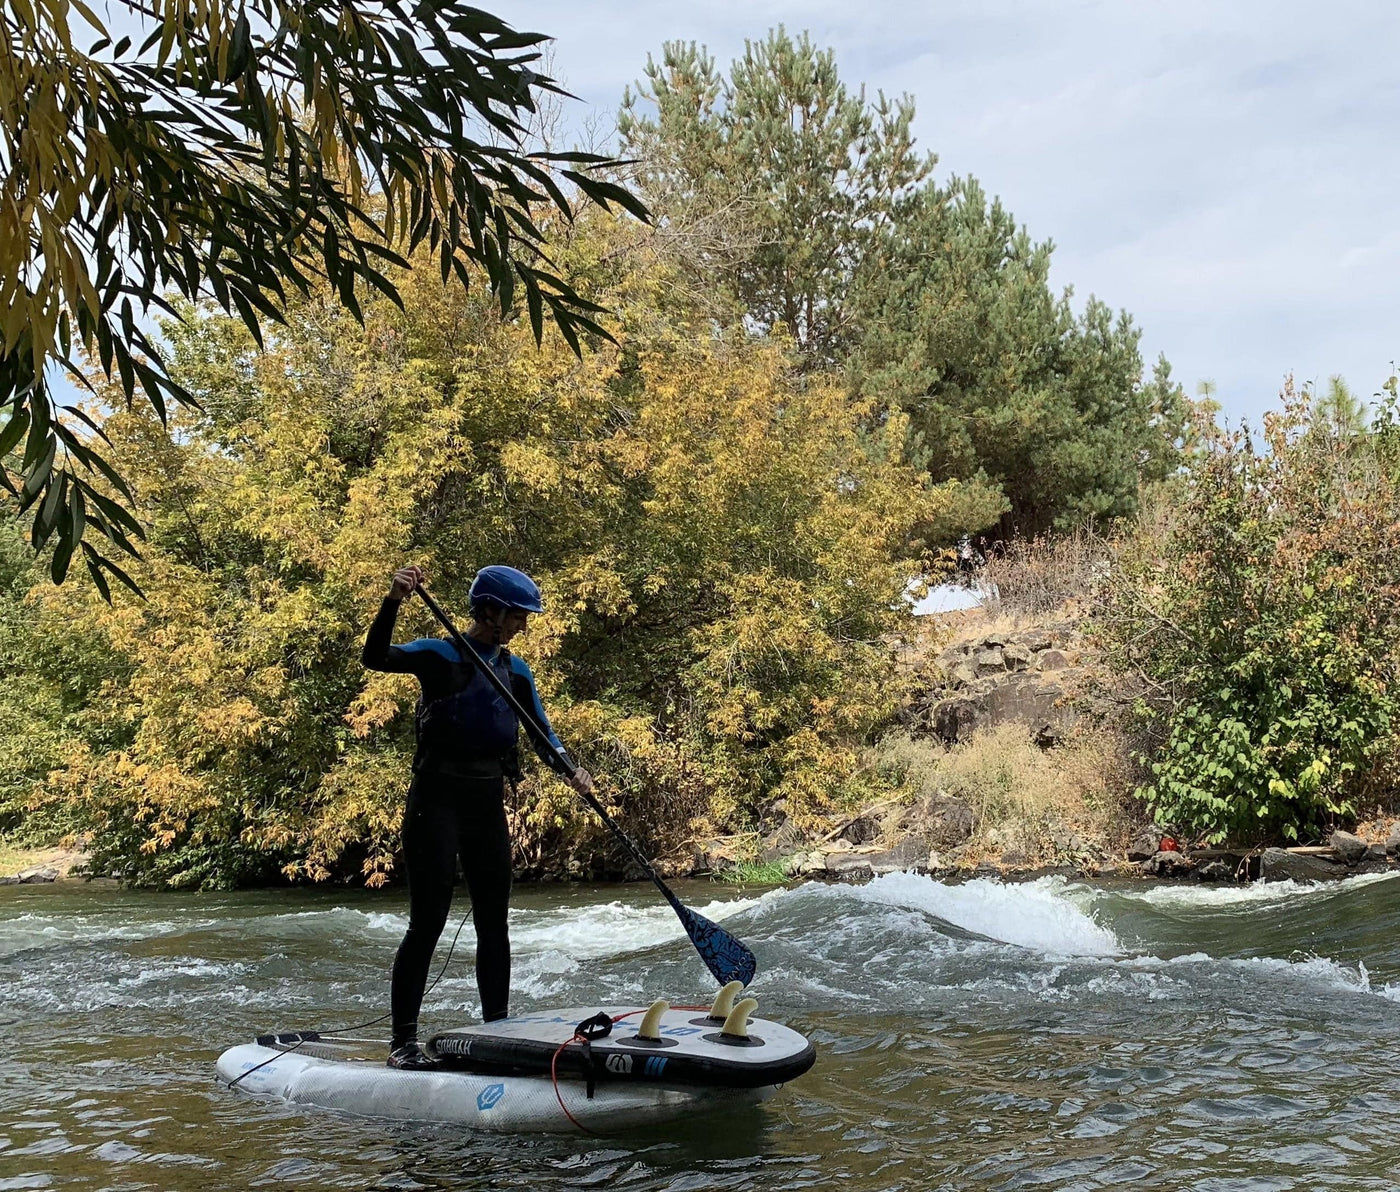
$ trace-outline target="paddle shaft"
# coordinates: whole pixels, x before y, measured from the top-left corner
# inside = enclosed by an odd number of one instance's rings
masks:
[[[548,734],[530,709],[521,704],[514,694],[458,630],[442,608],[422,585],[414,589],[452,638],[459,651],[466,656],[514,711],[538,742],[552,751],[558,764],[566,777],[572,780],[578,772],[566,753],[551,743]],[[676,911],[682,913],[683,908],[677,897],[659,876],[637,846],[612,818],[593,794],[575,788],[580,796],[624,846]]]

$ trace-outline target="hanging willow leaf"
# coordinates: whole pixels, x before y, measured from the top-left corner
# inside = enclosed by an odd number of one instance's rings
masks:
[[[542,93],[566,94],[536,69],[544,39],[458,0],[238,0],[226,5],[189,4],[189,0],[113,0],[120,23],[141,29],[116,41],[87,0],[8,0],[0,9],[7,41],[0,57],[0,302],[0,479],[19,505],[52,511],[42,537],[56,542],[55,578],[62,578],[86,529],[130,550],[132,496],[97,452],[101,440],[66,437],[50,385],[79,345],[130,401],[145,401],[163,418],[171,405],[193,405],[142,328],[156,310],[171,313],[168,296],[213,300],[259,335],[261,321],[279,319],[287,292],[325,284],[357,318],[365,287],[399,301],[385,263],[398,265],[425,242],[464,286],[481,273],[506,307],[522,289],[535,337],[551,319],[577,352],[579,330],[607,335],[588,315],[598,310],[548,270],[532,205],[551,205],[567,220],[574,212],[555,175],[571,183],[582,200],[649,218],[637,198],[601,176],[619,163],[592,153],[531,153],[526,129]],[[107,595],[106,575],[130,578],[83,542],[88,573]],[[116,484],[125,519],[103,509],[89,480]],[[74,42],[72,29],[87,25],[98,35],[85,51]],[[83,495],[84,505],[49,497],[54,488]]]

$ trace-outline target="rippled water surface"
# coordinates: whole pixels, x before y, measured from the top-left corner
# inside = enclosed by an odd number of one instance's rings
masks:
[[[689,905],[724,922],[758,952],[760,1014],[785,1020],[817,1041],[818,1067],[752,1114],[617,1138],[474,1136],[457,1129],[372,1122],[257,1100],[215,1086],[212,1063],[221,1048],[268,1028],[328,1027],[370,1018],[385,1006],[389,962],[406,920],[402,895],[296,890],[225,895],[149,895],[86,884],[0,888],[0,1188],[243,1189],[252,1187],[438,1189],[591,1187],[655,1190],[842,1188],[846,1189],[1400,1189],[1400,880],[1383,877],[1318,888],[1286,884],[1240,889],[974,881],[958,886],[894,874],[861,887],[811,885],[759,893],[698,883],[680,892]],[[551,1005],[705,999],[712,990],[670,912],[648,888],[517,889],[513,919],[516,1011]],[[476,1011],[469,930],[423,1014],[431,1028],[469,1020]]]

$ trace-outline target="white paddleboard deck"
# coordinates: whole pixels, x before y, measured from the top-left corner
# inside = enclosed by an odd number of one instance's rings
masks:
[[[557,1085],[548,1072],[554,1054],[597,1009],[574,1008],[530,1014],[438,1034],[429,1044],[444,1066],[430,1071],[399,1071],[385,1067],[383,1051],[327,1039],[281,1036],[232,1047],[218,1057],[218,1077],[241,1091],[368,1118],[455,1124],[492,1132],[572,1132],[576,1123],[593,1132],[611,1133],[759,1103],[771,1097],[783,1083],[811,1067],[815,1054],[807,1038],[778,1023],[750,1018],[748,1044],[718,1041],[719,1026],[702,1011],[669,1010],[660,1018],[660,1044],[634,1038],[644,1010],[623,1006],[606,1011],[616,1022],[609,1037],[569,1046],[559,1055]]]

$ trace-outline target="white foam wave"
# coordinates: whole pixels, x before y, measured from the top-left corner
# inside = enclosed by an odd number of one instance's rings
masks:
[[[1139,891],[1113,891],[1117,896],[1161,908],[1180,909],[1195,909],[1230,908],[1255,904],[1271,904],[1306,898],[1325,898],[1347,893],[1368,885],[1394,880],[1398,874],[1379,873],[1358,876],[1338,881],[1301,883],[1291,880],[1276,882],[1258,882],[1237,886],[1230,885],[1158,886]]]
[[[519,954],[555,952],[574,959],[600,958],[639,951],[684,938],[684,931],[674,912],[665,904],[640,907],[613,901],[608,903],[541,911],[514,909],[510,912],[512,949]],[[695,910],[713,921],[720,921],[758,904],[759,898],[712,902]]]
[[[953,886],[910,873],[891,873],[851,889],[852,896],[871,903],[900,906],[924,911],[968,932],[1051,956],[1115,956],[1124,951],[1115,935],[1065,895],[1069,884],[1062,878],[1050,877],[1024,883],[1006,883],[993,879],[976,879]]]
[[[144,940],[213,926],[214,920],[190,923],[171,920],[158,920],[136,923],[116,923],[86,916],[53,917],[27,913],[0,921],[0,956],[7,956],[30,949],[47,948],[74,942],[84,943],[111,940]]]
[[[367,911],[341,906],[307,911],[287,912],[240,921],[256,931],[260,923],[265,931],[270,925],[274,930],[284,924],[299,929],[303,927],[317,928],[325,924],[343,923],[355,929],[365,929],[401,936],[406,929],[408,921],[407,914],[384,912]]]
[[[1338,993],[1400,1002],[1400,984],[1374,985],[1364,964],[1346,965],[1326,957],[1312,956],[1290,959],[1272,957],[1221,958],[1199,952],[1168,958],[1150,956],[1076,958],[1073,962],[1015,970],[1002,969],[953,984],[952,989],[995,996],[1009,993],[1026,994],[1049,1003],[1075,1003],[1088,993],[1149,1001],[1200,1000],[1205,985],[1242,980],[1253,991],[1263,977],[1295,982],[1327,994]]]

